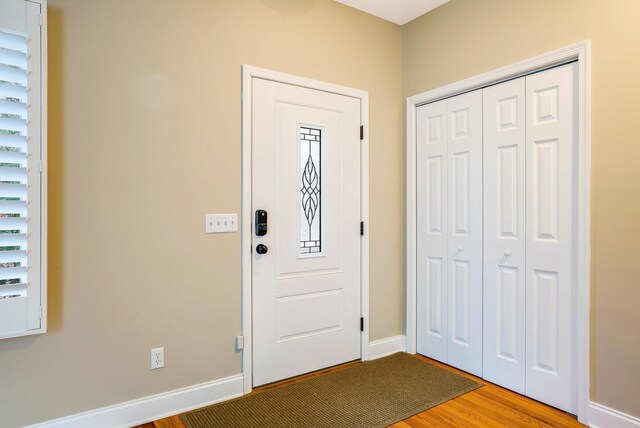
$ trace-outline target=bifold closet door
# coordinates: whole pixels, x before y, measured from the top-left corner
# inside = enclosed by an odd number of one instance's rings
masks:
[[[484,207],[484,308],[483,375],[485,379],[520,393],[525,394],[525,244],[526,235],[525,216],[526,182],[525,165],[525,77],[485,88],[483,93]]]
[[[572,259],[573,246],[572,219],[574,215],[573,194],[576,135],[575,124],[575,64],[570,64],[486,88],[484,92],[483,146],[484,156],[484,326],[483,372],[485,379],[572,413],[577,410],[573,280]]]
[[[448,127],[448,252],[447,256],[449,271],[448,311],[449,315],[448,364],[482,377],[482,321],[483,271],[482,253],[483,233],[482,194],[483,190],[482,173],[482,92],[479,90],[447,99]]]
[[[573,413],[577,411],[574,264],[573,219],[576,213],[574,197],[577,130],[576,125],[576,64],[568,64],[423,106],[417,108],[417,351],[553,406]]]
[[[418,192],[417,208],[418,304],[418,352],[479,376],[482,371],[482,92],[478,90],[418,108],[417,186]]]
[[[447,243],[448,199],[447,182],[448,178],[447,157],[447,123],[446,100],[418,107],[417,112],[417,258],[417,349],[418,353],[446,363],[448,359],[447,345],[448,329],[448,312],[447,308],[448,296]]]
[[[574,181],[577,133],[576,126],[576,97],[577,67],[575,63],[526,76],[526,204],[527,208],[526,227],[526,395],[572,413],[577,411],[576,377],[577,373],[573,268],[573,255]]]

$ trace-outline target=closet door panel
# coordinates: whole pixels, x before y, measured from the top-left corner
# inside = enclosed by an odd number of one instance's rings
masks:
[[[572,303],[574,299],[572,260],[572,219],[574,211],[574,166],[573,162],[576,142],[575,119],[576,95],[575,87],[577,68],[575,63],[531,75],[526,77],[527,115],[526,157],[527,187],[526,298],[527,321],[526,325],[527,351],[526,374],[526,395],[575,414],[577,407],[575,356],[575,335],[572,330],[575,309]]]
[[[417,233],[417,349],[419,353],[446,363],[447,359],[448,318],[447,307],[448,296],[447,239],[448,217],[447,213],[448,199],[447,179],[448,175],[447,150],[447,127],[446,100],[419,107],[417,113]]]
[[[472,92],[447,99],[448,149],[447,153],[448,165],[448,247],[449,299],[448,364],[479,376],[482,374],[482,192],[482,90]]]
[[[483,375],[485,379],[523,394],[525,389],[525,185],[525,77],[483,89],[484,210],[484,294]]]

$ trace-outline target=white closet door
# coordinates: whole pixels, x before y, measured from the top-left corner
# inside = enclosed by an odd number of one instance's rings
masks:
[[[526,329],[527,347],[526,380],[526,395],[572,413],[577,410],[575,344],[575,335],[572,331],[574,316],[572,277],[572,221],[574,206],[573,184],[574,180],[575,121],[577,68],[574,63],[565,66],[534,74],[526,77],[527,116],[526,121],[527,218],[526,269],[527,292],[526,301],[527,322]]]
[[[421,354],[446,363],[447,359],[447,200],[447,147],[446,100],[422,106],[417,109],[417,268],[417,351]]]
[[[484,144],[484,304],[483,378],[522,394],[525,393],[525,175],[525,77],[483,89],[484,112],[483,121]]]
[[[482,215],[482,90],[472,92],[447,99],[448,151],[448,267],[449,271],[448,290],[448,364],[453,366],[482,377],[482,298],[483,294],[482,265],[483,222]]]

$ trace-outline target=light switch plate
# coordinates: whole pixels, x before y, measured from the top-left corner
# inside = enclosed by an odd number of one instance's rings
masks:
[[[237,214],[205,214],[205,233],[220,233],[237,232]]]

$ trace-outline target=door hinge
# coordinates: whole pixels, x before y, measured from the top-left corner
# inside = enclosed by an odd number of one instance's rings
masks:
[[[364,319],[362,316],[360,319],[360,331],[363,332],[364,330]]]
[[[39,25],[42,26],[44,25],[44,18],[42,14],[40,14],[39,17]]]
[[[363,236],[364,236],[364,222],[361,221],[360,224],[360,235]]]
[[[42,173],[43,171],[43,162],[41,159],[39,162],[39,172]]]
[[[41,306],[40,309],[39,318],[42,319],[44,318],[44,307]]]
[[[360,140],[363,140],[364,138],[364,127],[362,124],[360,127]]]

